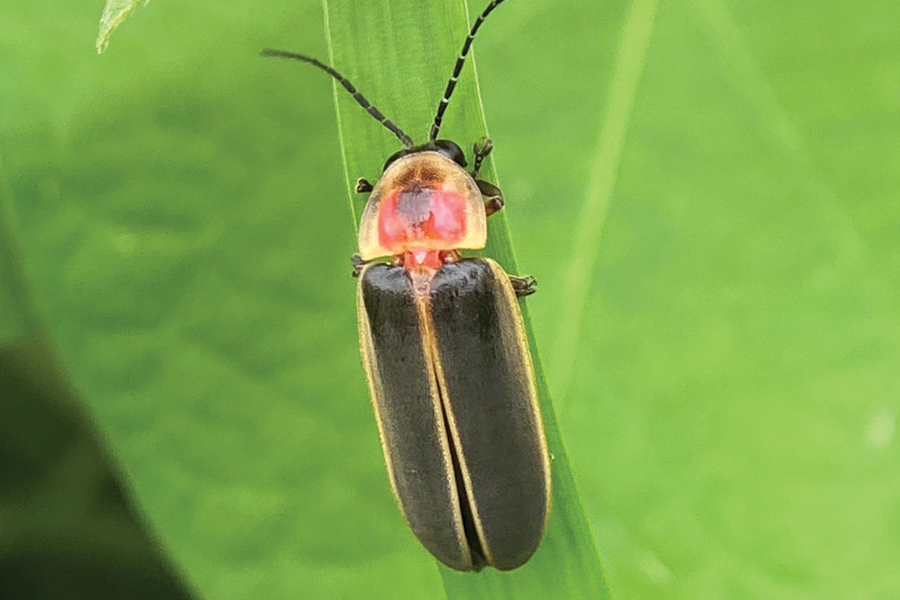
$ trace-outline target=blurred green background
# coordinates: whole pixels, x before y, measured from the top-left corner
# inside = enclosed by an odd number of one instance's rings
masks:
[[[546,3],[511,1],[498,10],[476,43],[480,84],[520,266],[541,282],[530,308],[563,433],[615,598],[900,598],[900,466],[895,431],[900,395],[900,10],[894,1],[801,3],[716,0]],[[355,245],[329,80],[311,69],[274,68],[256,55],[262,46],[283,47],[326,57],[322,7],[316,0],[151,2],[120,28],[102,57],[93,50],[101,1],[0,0],[0,199],[41,315],[69,375],[173,562],[207,598],[442,598],[443,590],[434,562],[407,531],[390,493],[358,356],[350,257]],[[21,332],[3,326],[0,346]],[[427,128],[390,115],[419,135]]]

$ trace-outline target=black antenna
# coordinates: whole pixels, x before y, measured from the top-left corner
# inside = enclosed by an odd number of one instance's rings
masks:
[[[484,10],[475,22],[465,41],[450,78],[443,96],[439,104],[436,115],[432,124],[429,137],[430,141],[436,140],[442,122],[442,118],[456,85],[457,81],[465,62],[465,60],[475,36],[481,25],[489,14],[505,0],[493,0]]]
[[[405,147],[410,148],[414,146],[412,139],[395,124],[389,120],[360,93],[356,89],[348,80],[331,67],[314,58],[305,55],[284,51],[265,48],[261,52],[261,56],[290,58],[311,64],[326,72],[339,82],[367,112],[398,137]]]

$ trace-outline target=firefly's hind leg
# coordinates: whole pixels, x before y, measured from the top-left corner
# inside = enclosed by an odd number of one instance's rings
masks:
[[[523,277],[509,275],[510,282],[517,297],[526,297],[536,292],[537,280],[532,276],[521,276]]]

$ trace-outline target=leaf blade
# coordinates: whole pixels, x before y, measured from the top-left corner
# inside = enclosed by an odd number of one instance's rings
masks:
[[[96,44],[97,54],[102,54],[108,46],[111,35],[139,6],[147,4],[150,0],[107,0],[107,1],[101,16]]]
[[[326,24],[332,65],[349,78],[380,110],[419,142],[424,138],[416,133],[426,132],[458,49],[467,32],[467,5],[456,1],[423,4],[401,1],[363,6],[342,0],[325,2]],[[526,305],[522,308],[535,365],[547,438],[553,458],[553,509],[542,546],[528,564],[506,574],[489,569],[477,575],[456,572],[440,564],[440,571],[448,598],[608,598],[609,592],[552,407]],[[335,85],[336,102],[347,186],[355,216],[360,213],[365,200],[353,196],[352,183],[359,176],[375,179],[384,158],[399,149],[395,138],[357,106],[350,96]],[[445,118],[441,137],[455,140],[463,147],[487,133],[474,64],[476,58],[470,55]],[[493,216],[485,255],[495,258],[511,273],[518,272],[503,213]],[[488,181],[497,181],[492,160],[487,162],[483,173]],[[394,34],[398,30],[406,34],[401,44]],[[503,10],[512,10],[513,2]]]

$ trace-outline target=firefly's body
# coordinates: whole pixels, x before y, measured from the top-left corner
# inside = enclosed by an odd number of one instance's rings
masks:
[[[476,181],[458,164],[436,150],[403,156],[387,168],[371,195],[360,226],[360,257],[393,256],[392,264],[369,264],[361,269],[358,302],[362,354],[393,489],[415,535],[439,560],[458,570],[478,570],[486,563],[503,570],[518,567],[533,554],[542,536],[549,503],[549,464],[535,388],[533,371],[515,291],[508,275],[491,259],[460,259],[457,248],[482,248],[486,241],[486,204]]]
[[[487,217],[503,207],[502,193],[494,185],[477,179],[479,167],[491,150],[490,139],[474,145],[474,168],[469,174],[462,150],[453,141],[437,139],[442,117],[475,34],[486,16],[504,0],[493,0],[477,19],[467,37],[436,114],[427,143],[417,146],[333,68],[305,55],[267,49],[263,54],[296,59],[316,66],[333,76],[368,112],[398,137],[406,147],[389,158],[375,187],[361,178],[356,191],[371,193],[361,220],[354,274],[359,277],[357,304],[361,351],[392,487],[411,529],[426,548],[443,563],[457,570],[477,571],[487,564],[503,571],[521,566],[534,554],[543,534],[550,505],[550,465],[536,393],[534,373],[517,298],[534,292],[534,279],[507,275],[497,263],[487,258],[462,258],[459,250],[484,248],[487,237]],[[390,263],[374,263],[378,258],[390,258]]]

